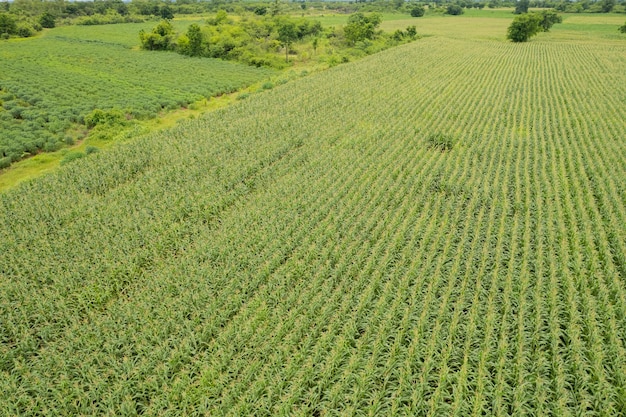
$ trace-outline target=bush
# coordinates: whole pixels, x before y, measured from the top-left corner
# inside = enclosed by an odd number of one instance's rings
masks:
[[[4,158],[0,158],[0,170],[6,168],[10,166],[12,161],[10,157],[2,157]]]
[[[0,34],[4,34],[9,35],[15,34],[17,31],[17,24],[15,18],[11,15],[7,13],[0,13]]]
[[[624,25],[620,26],[618,30],[622,33],[626,33],[626,22]]]
[[[173,48],[174,29],[171,23],[167,20],[162,20],[157,26],[153,28],[151,32],[147,33],[142,30],[139,34],[142,49],[151,50],[168,50]]]
[[[412,17],[420,17],[424,16],[425,12],[425,10],[423,6],[415,6],[415,7],[411,9],[410,13]]]
[[[39,24],[44,28],[54,28],[55,26],[55,16],[48,12],[47,12],[43,14],[42,14],[39,19]]]
[[[95,147],[90,145],[85,148],[85,154],[88,155],[99,152],[99,148]]]
[[[464,12],[463,8],[461,6],[454,4],[450,4],[452,5],[448,5],[446,10],[445,14],[454,15],[462,15]]]
[[[35,32],[33,28],[32,28],[28,26],[25,25],[18,27],[17,34],[19,37],[26,38],[34,36]]]
[[[98,125],[104,125],[102,124],[111,125],[117,125],[125,124],[126,120],[123,113],[119,110],[115,109],[112,109],[105,111],[98,109],[96,109],[84,118],[85,124],[88,128],[92,128]]]
[[[518,0],[516,4],[514,14],[524,14],[528,12],[529,4],[530,4],[529,0]]]
[[[73,151],[72,152],[68,152],[62,159],[60,162],[61,166],[71,162],[82,158],[86,156],[83,152]]]

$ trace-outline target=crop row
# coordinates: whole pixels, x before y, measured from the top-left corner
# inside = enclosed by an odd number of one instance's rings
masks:
[[[623,77],[601,77],[615,49],[614,45],[534,42],[525,45],[432,38],[293,82],[173,129],[66,166],[59,172],[0,196],[0,276],[0,405],[8,414],[285,415],[618,415],[626,413],[626,265],[626,149],[622,141],[626,131],[619,109],[625,90]],[[448,137],[448,148],[431,147],[432,137]]]
[[[167,59],[161,54],[149,54],[109,42],[79,42],[71,37],[48,34],[45,38],[3,44],[0,81],[0,159],[5,157],[3,165],[42,150],[55,150],[66,141],[66,132],[74,124],[84,124],[84,118],[95,109],[119,109],[134,118],[153,118],[160,110],[183,107],[194,101],[237,90],[268,75],[268,70],[256,69],[215,60],[194,60],[168,55]]]

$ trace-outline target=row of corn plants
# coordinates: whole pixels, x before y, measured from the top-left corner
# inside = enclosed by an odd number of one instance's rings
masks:
[[[12,415],[46,414],[283,416],[350,415],[618,415],[626,413],[626,244],[626,150],[620,108],[626,90],[623,75],[602,76],[626,48],[597,39],[595,43],[551,42],[547,38],[524,45],[433,37],[287,84],[193,121],[62,168],[58,173],[23,185],[0,197],[0,400],[1,413]]]

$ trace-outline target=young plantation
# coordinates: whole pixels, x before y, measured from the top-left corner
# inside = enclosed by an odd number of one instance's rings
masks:
[[[85,118],[97,109],[105,111],[115,110],[127,118],[152,118],[163,109],[178,108],[203,98],[234,91],[268,76],[272,71],[214,60],[192,60],[172,55],[164,59],[163,55],[131,50],[124,35],[110,39],[106,36],[86,36],[83,28],[61,28],[47,33],[45,37],[23,41],[4,41],[0,49],[0,169],[19,159],[39,152],[56,150],[65,144],[72,144],[76,138],[70,131],[85,126]],[[137,44],[137,25],[116,25],[123,35],[125,27],[132,27],[133,44]]]
[[[288,83],[174,128],[67,165],[56,173],[0,194],[0,415],[413,416],[576,416],[625,416],[626,412],[626,40],[568,32],[567,22],[522,44],[504,41],[508,21],[503,21],[500,40],[434,36]]]

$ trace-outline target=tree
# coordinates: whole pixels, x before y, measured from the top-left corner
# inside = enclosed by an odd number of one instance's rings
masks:
[[[48,12],[46,12],[40,16],[39,21],[40,25],[44,28],[54,28],[55,26],[55,16]]]
[[[456,4],[451,4],[449,5],[448,5],[445,13],[451,15],[460,15],[464,13],[463,8],[460,6]]]
[[[289,52],[289,46],[298,38],[298,34],[296,26],[294,22],[288,20],[284,20],[279,23],[277,28],[278,36],[278,40],[285,46],[286,58],[286,62],[289,62],[288,56]]]
[[[420,17],[424,16],[425,12],[425,10],[423,6],[419,6],[419,5],[411,9],[410,13],[412,17]]]
[[[171,49],[174,36],[174,29],[171,23],[167,20],[162,20],[156,27],[155,26],[149,34],[142,30],[139,33],[142,48],[148,50],[166,50]]]
[[[414,39],[417,37],[417,33],[416,26],[412,25],[413,26],[408,26],[406,29],[406,33],[409,38]]]
[[[599,4],[601,5],[601,9],[603,13],[607,13],[611,12],[616,4],[616,0],[604,0]]]
[[[271,3],[270,8],[270,15],[273,17],[275,17],[279,15],[281,11],[281,5],[279,0],[275,0]]]
[[[556,23],[562,23],[562,17],[554,11],[550,10],[545,10],[540,12],[539,11],[540,21],[540,25],[543,31],[544,32],[548,32],[551,27]]]
[[[525,42],[542,30],[541,24],[541,18],[535,14],[523,14],[516,17],[508,28],[507,38],[515,42]]]
[[[170,20],[174,18],[174,15],[172,10],[170,6],[166,4],[167,5],[162,6],[159,12],[161,18],[163,19]]]
[[[515,9],[514,14],[523,14],[528,12],[529,4],[529,0],[518,0]]]
[[[194,23],[190,25],[187,31],[186,35],[188,39],[188,47],[187,51],[189,56],[202,56],[202,44],[203,38],[200,26]]]
[[[344,28],[344,34],[349,43],[354,44],[359,41],[362,41],[366,39],[373,39],[376,29],[380,24],[382,20],[381,16],[379,14],[375,13],[367,15],[361,12],[353,13],[348,19],[348,23]]]
[[[15,20],[13,16],[7,13],[0,13],[0,35],[2,34],[11,35],[16,33],[17,29],[17,25]]]

